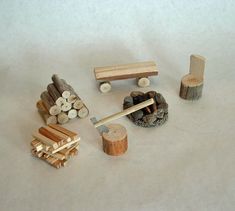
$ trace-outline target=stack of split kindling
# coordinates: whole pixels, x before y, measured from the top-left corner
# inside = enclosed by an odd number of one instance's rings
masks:
[[[89,112],[87,108],[83,102],[73,89],[64,79],[60,79],[57,75],[53,75],[52,78],[53,83],[52,83],[47,86],[47,90],[42,93],[40,97],[42,98],[37,103],[37,107],[39,112],[43,118],[47,125],[48,124],[55,124],[57,123],[62,124],[66,123],[70,120],[68,119],[73,119],[77,117],[84,118],[88,116]]]
[[[67,161],[72,157],[78,154],[79,142],[80,138],[77,134],[62,127],[58,125],[51,124],[48,126],[39,128],[38,132],[35,132],[33,135],[34,140],[31,143],[32,149],[31,151],[33,155],[43,160],[44,160],[51,165],[58,169],[59,168],[66,165]]]

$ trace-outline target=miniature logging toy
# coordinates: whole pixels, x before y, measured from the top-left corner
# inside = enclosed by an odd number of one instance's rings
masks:
[[[46,124],[57,124],[55,123],[63,124],[67,123],[71,119],[78,117],[83,118],[87,117],[89,113],[88,109],[81,99],[74,90],[64,79],[60,79],[57,75],[53,75],[52,78],[53,83],[52,83],[47,86],[47,90],[42,93],[40,97],[41,98],[36,104],[38,111],[44,120]]]
[[[102,137],[103,143],[103,151],[109,155],[117,156],[122,154],[125,153],[128,147],[127,132],[124,126],[123,126],[119,124],[110,124],[106,126],[104,124],[137,111],[154,103],[154,99],[150,99],[133,106],[128,108],[123,111],[116,113],[98,121],[95,117],[94,117],[90,119],[92,123],[93,123],[95,128],[97,128],[99,132]]]
[[[31,143],[32,149],[31,151],[34,156],[39,158],[45,161],[54,167],[58,169],[59,168],[66,165],[67,161],[72,157],[78,154],[80,136],[79,138],[78,134],[64,128],[58,125],[54,124],[49,124],[48,126],[39,128],[39,130],[32,135],[34,139]]]
[[[182,78],[181,83],[180,91],[179,96],[184,99],[189,100],[195,100],[199,99],[202,95],[203,83],[204,76],[205,62],[205,58],[199,55],[191,55],[190,58],[190,65],[189,74],[186,75]]]
[[[100,82],[99,88],[102,93],[106,93],[110,91],[111,89],[111,85],[110,81],[126,79],[136,78],[138,86],[141,87],[146,87],[150,85],[150,81],[148,77],[151,76],[158,75],[158,71],[155,63],[151,61],[147,62],[142,62],[130,64],[112,66],[100,67],[96,67],[94,70],[96,80]]]
[[[161,94],[154,91],[150,91],[146,93],[145,93],[138,91],[134,91],[130,93],[130,96],[125,97],[124,100],[123,105],[123,109],[126,109],[131,108],[137,104],[137,105],[142,102],[144,102],[149,99],[153,99],[154,103],[150,105],[132,113],[126,116],[133,122],[133,123],[139,126],[146,127],[152,127],[159,126],[163,124],[167,121],[168,117],[168,105],[165,100],[163,96]]]

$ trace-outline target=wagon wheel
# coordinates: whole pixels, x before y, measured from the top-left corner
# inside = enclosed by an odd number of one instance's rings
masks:
[[[111,89],[111,83],[109,82],[101,82],[99,88],[102,93],[106,93],[110,91]]]
[[[150,80],[148,78],[144,77],[143,78],[139,78],[137,79],[137,83],[139,87],[146,87],[150,85]]]

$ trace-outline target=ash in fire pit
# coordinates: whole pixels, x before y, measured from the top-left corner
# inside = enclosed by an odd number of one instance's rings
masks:
[[[154,99],[155,103],[149,106],[128,115],[127,117],[138,126],[147,127],[152,127],[159,126],[165,123],[168,118],[168,105],[165,100],[163,96],[161,94],[154,91],[150,91],[146,93],[145,93],[138,91],[134,91],[132,92],[131,92],[130,96],[125,97],[123,105],[123,109],[125,109],[149,99],[152,98]]]

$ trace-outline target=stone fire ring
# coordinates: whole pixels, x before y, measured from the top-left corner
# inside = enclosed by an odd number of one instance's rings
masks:
[[[123,107],[123,109],[126,109],[132,106],[151,98],[153,98],[155,102],[155,104],[142,109],[135,112],[126,116],[135,124],[142,127],[147,127],[147,128],[159,126],[163,124],[167,121],[168,117],[168,105],[165,100],[163,96],[161,94],[154,91],[150,91],[146,93],[145,93],[138,91],[134,91],[129,94],[131,95],[124,98]]]

